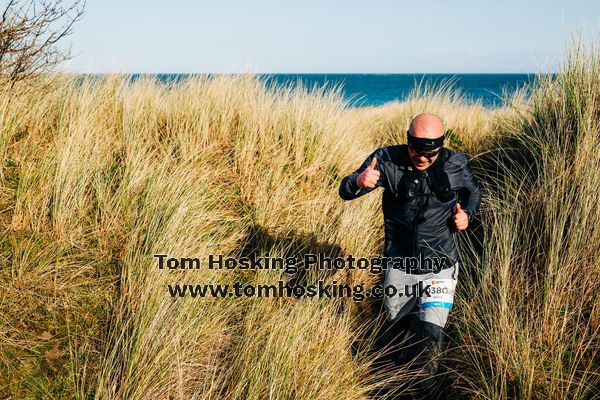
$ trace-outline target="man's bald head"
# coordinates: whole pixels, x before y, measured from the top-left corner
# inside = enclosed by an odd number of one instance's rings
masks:
[[[424,170],[434,163],[438,158],[442,145],[443,147],[445,129],[443,123],[440,118],[435,115],[426,113],[423,113],[416,116],[412,121],[410,125],[407,139],[408,141],[408,153],[413,164],[418,170]]]
[[[414,137],[431,139],[437,138],[443,135],[445,131],[443,123],[440,118],[433,114],[423,113],[416,116],[411,122],[409,129],[409,133]]]

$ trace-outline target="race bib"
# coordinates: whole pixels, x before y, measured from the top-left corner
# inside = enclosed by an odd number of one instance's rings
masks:
[[[427,297],[427,293],[423,293],[420,299],[420,303],[421,309],[434,307],[451,309],[453,305],[454,294],[457,281],[453,279],[433,279],[428,279],[423,281],[423,288],[430,284],[429,294],[431,295]]]

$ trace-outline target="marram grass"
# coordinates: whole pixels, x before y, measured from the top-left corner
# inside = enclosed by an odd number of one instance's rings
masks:
[[[389,385],[406,392],[411,375],[407,368],[375,370],[371,366],[381,354],[371,353],[367,327],[373,322],[367,305],[349,301],[245,298],[225,299],[170,298],[167,283],[276,282],[281,272],[213,271],[206,269],[179,271],[158,270],[154,253],[185,257],[255,252],[282,256],[312,251],[369,256],[382,252],[382,220],[379,208],[380,192],[347,203],[336,195],[341,178],[354,170],[375,147],[403,142],[408,121],[418,112],[435,112],[453,131],[449,146],[468,153],[485,190],[480,233],[460,236],[466,258],[449,329],[452,345],[444,355],[447,378],[456,397],[488,399],[588,399],[600,395],[599,341],[600,205],[596,184],[600,179],[600,57],[594,51],[572,53],[556,78],[540,78],[529,100],[518,93],[499,110],[487,110],[479,104],[469,104],[449,88],[424,88],[404,102],[368,109],[348,109],[338,89],[314,91],[281,87],[269,89],[255,76],[194,77],[176,85],[142,79],[132,83],[120,75],[91,80],[57,77],[36,89],[20,88],[0,96],[0,225],[0,398],[157,399],[365,399]],[[375,278],[364,271],[339,272],[326,279],[372,284]]]

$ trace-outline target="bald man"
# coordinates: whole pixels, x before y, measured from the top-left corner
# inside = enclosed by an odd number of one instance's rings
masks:
[[[405,362],[415,357],[424,379],[435,374],[438,367],[436,359],[443,343],[443,333],[453,301],[460,259],[459,252],[454,237],[455,233],[468,227],[480,206],[481,192],[478,182],[469,167],[465,154],[444,147],[445,129],[442,120],[433,114],[419,114],[413,119],[407,132],[407,144],[382,147],[372,152],[357,170],[343,179],[339,188],[339,194],[343,200],[352,200],[371,192],[379,187],[383,187],[382,205],[385,227],[384,260],[386,264],[384,287],[393,287],[395,291],[406,295],[384,295],[383,303],[385,307],[388,321],[396,326],[401,319],[408,324],[412,344],[406,353],[397,355],[396,362]],[[426,289],[421,292],[406,289],[420,286]]]

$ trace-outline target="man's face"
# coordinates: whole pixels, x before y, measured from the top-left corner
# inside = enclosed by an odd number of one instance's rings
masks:
[[[440,118],[432,114],[422,113],[415,117],[411,122],[408,132],[409,156],[414,166],[419,170],[424,170],[431,166],[437,159],[441,150],[441,146],[443,146],[444,126]],[[433,149],[430,147],[438,145],[439,147]]]
[[[429,151],[421,151],[414,149],[409,143],[408,149],[410,158],[414,166],[419,170],[424,170],[431,166],[439,156],[441,148],[439,147],[433,150]]]

